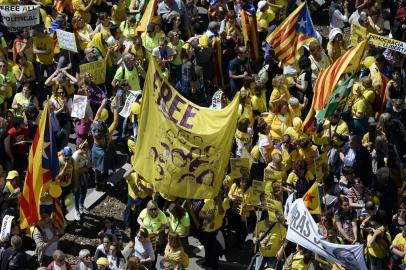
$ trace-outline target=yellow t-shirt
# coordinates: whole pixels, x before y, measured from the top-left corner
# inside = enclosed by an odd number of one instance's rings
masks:
[[[258,32],[266,32],[269,26],[270,22],[272,22],[275,18],[275,14],[273,10],[269,7],[268,8],[268,9],[264,11],[258,11],[257,14],[257,18]]]
[[[221,214],[219,214],[219,210],[217,205],[216,204],[214,199],[209,199],[205,200],[205,203],[201,211],[206,213],[210,211],[213,211],[213,218],[212,222],[208,222],[205,220],[202,227],[204,231],[208,232],[212,232],[217,230],[222,226],[224,217],[228,208],[230,208],[229,200],[226,198],[223,199],[222,205],[224,212]]]
[[[147,197],[149,194],[143,189],[138,185],[137,181],[139,177],[139,175],[135,172],[132,173],[126,177],[126,179],[128,186],[128,195],[135,200],[135,199],[139,198],[143,199]],[[141,178],[141,183],[143,186],[147,186],[152,187],[152,185],[142,179]]]
[[[259,96],[255,95],[252,95],[251,98],[252,110],[254,110],[258,111],[262,113],[267,111],[266,94],[263,90]]]
[[[36,61],[41,64],[50,65],[53,63],[54,53],[53,38],[49,35],[47,35],[43,37],[34,37],[33,40],[33,44],[37,49],[42,50],[50,50],[50,53],[44,54],[36,54]]]
[[[186,211],[185,214],[180,220],[176,219],[170,212],[169,219],[169,226],[172,232],[176,233],[177,234],[181,237],[185,236],[186,232],[188,227],[190,227],[190,220],[189,215]]]
[[[158,215],[157,213],[157,217],[153,218],[148,214],[148,212],[147,207],[140,212],[139,217],[142,221],[143,227],[147,229],[149,233],[156,233],[163,225],[167,224],[167,218],[165,214],[159,209],[157,209]]]
[[[131,40],[132,40],[137,36],[136,25],[136,24],[130,26],[130,25],[127,21],[123,21],[122,23],[121,21],[120,28],[123,33],[123,36]]]
[[[153,49],[159,45],[159,40],[160,36],[156,34],[155,35],[154,37],[151,37],[145,32],[141,34],[142,43],[145,48],[149,51],[152,52]]]
[[[392,245],[398,249],[398,250],[403,251],[406,249],[406,240],[405,236],[404,238],[402,233],[398,233],[395,237],[393,241],[392,240]]]
[[[25,67],[23,79],[31,78],[31,77],[35,76],[35,73],[33,65],[31,62],[27,61],[27,66]],[[17,64],[13,66],[12,71],[15,77],[16,78],[20,78],[21,72],[21,66]]]
[[[127,11],[125,3],[125,1],[124,1],[121,3],[113,5],[111,13],[111,18],[113,23],[117,25],[118,25],[126,19],[127,15]]]
[[[278,223],[274,224],[276,225],[270,225],[273,226],[270,232],[268,232],[267,236],[263,239],[259,245],[259,250],[262,256],[270,258],[271,257],[275,257],[277,252],[281,248],[283,241],[283,240],[286,236],[286,228],[282,225]],[[255,229],[255,234],[258,235],[258,239],[259,241],[263,234],[267,232],[269,228],[266,225],[264,220],[258,223]],[[267,242],[271,245],[269,246],[264,246],[261,244]]]
[[[367,117],[368,107],[367,101],[362,97],[358,98],[358,100],[357,98],[352,107],[353,114],[353,118],[356,119],[363,119]],[[356,112],[357,114],[361,114],[360,116],[356,116]]]
[[[69,167],[65,170],[65,174],[60,178],[58,180],[62,188],[63,187],[67,187],[71,185],[74,174],[77,167],[75,164],[75,160],[72,159],[72,161],[71,166],[67,166]],[[65,161],[62,155],[60,158],[59,156],[59,161],[60,171],[65,165]]]
[[[293,257],[293,261],[290,269],[293,270],[308,270],[309,268],[309,264],[306,264],[304,261],[304,255],[300,253],[296,253]]]
[[[242,201],[236,201],[233,205],[233,206],[232,210],[237,213],[241,214],[242,221],[243,220],[245,220],[248,215],[246,214],[249,212],[253,210],[253,208],[249,206],[245,207],[245,211],[243,213],[241,210],[241,203],[248,204],[253,204],[253,191],[252,187],[250,187],[244,192],[243,188],[238,187],[236,183],[233,183],[229,191],[229,196],[234,196],[238,195],[242,197]]]
[[[86,6],[83,2],[83,0],[72,0],[73,7],[74,11],[75,11],[74,16],[76,16],[80,15],[83,19],[85,23],[89,24],[91,20],[91,14],[89,11],[85,12],[80,10],[86,8]]]
[[[369,243],[371,238],[372,238],[372,234],[369,234],[367,237],[367,244],[366,249],[368,254],[376,258],[383,258],[386,256],[388,249],[388,247],[382,236],[378,236],[378,238],[372,243],[371,244]]]

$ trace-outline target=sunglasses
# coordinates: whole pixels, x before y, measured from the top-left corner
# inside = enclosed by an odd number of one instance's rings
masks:
[[[151,208],[148,210],[152,211],[156,211],[158,209],[156,208]]]

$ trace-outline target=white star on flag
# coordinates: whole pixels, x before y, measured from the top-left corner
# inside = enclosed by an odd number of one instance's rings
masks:
[[[45,149],[51,145],[51,143],[49,142],[45,142],[44,140],[43,149],[43,156],[42,154],[43,158],[48,159]]]
[[[306,22],[302,17],[301,19],[298,23],[300,26],[300,28],[305,28]]]

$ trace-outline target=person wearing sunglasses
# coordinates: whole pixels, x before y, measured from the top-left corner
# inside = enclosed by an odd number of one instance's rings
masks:
[[[75,270],[97,270],[97,266],[95,262],[92,259],[92,257],[89,250],[87,249],[81,249],[79,253],[79,259],[80,261],[76,266]]]
[[[142,210],[138,217],[137,221],[141,227],[147,229],[149,237],[156,253],[159,248],[162,248],[165,236],[164,233],[167,223],[167,218],[163,211],[159,209],[157,204],[153,199],[148,202],[146,209]]]

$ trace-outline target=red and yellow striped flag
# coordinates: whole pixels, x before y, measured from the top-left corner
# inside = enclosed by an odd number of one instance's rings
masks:
[[[324,109],[329,98],[332,92],[335,88],[342,74],[355,71],[359,66],[360,61],[363,55],[366,42],[362,40],[362,42],[348,50],[344,55],[339,58],[332,64],[326,69],[321,71],[318,76],[315,83],[314,90],[314,96],[312,102],[311,108],[304,122],[303,128],[305,132],[308,132],[313,125],[315,119],[316,111]]]
[[[58,225],[60,229],[64,229],[66,226],[66,221],[61,207],[61,203],[59,199],[54,199],[55,209],[51,216]]]
[[[259,40],[258,36],[257,25],[255,15],[252,14],[248,11],[241,8],[240,13],[244,43],[247,49],[249,49],[251,59],[258,59],[259,55]]]
[[[48,110],[48,102],[47,102],[42,113],[29,155],[29,163],[25,179],[22,195],[20,199],[20,212],[21,228],[24,229],[32,225],[40,219],[39,210],[41,194],[44,186],[50,183],[57,174],[59,170],[59,163],[55,139],[53,135],[53,131],[52,122]]]
[[[317,34],[314,28],[308,7],[305,2],[298,7],[267,37],[266,41],[271,45],[274,50],[275,54],[283,64],[291,64],[295,62],[296,53],[303,45],[312,41],[317,38]]]

